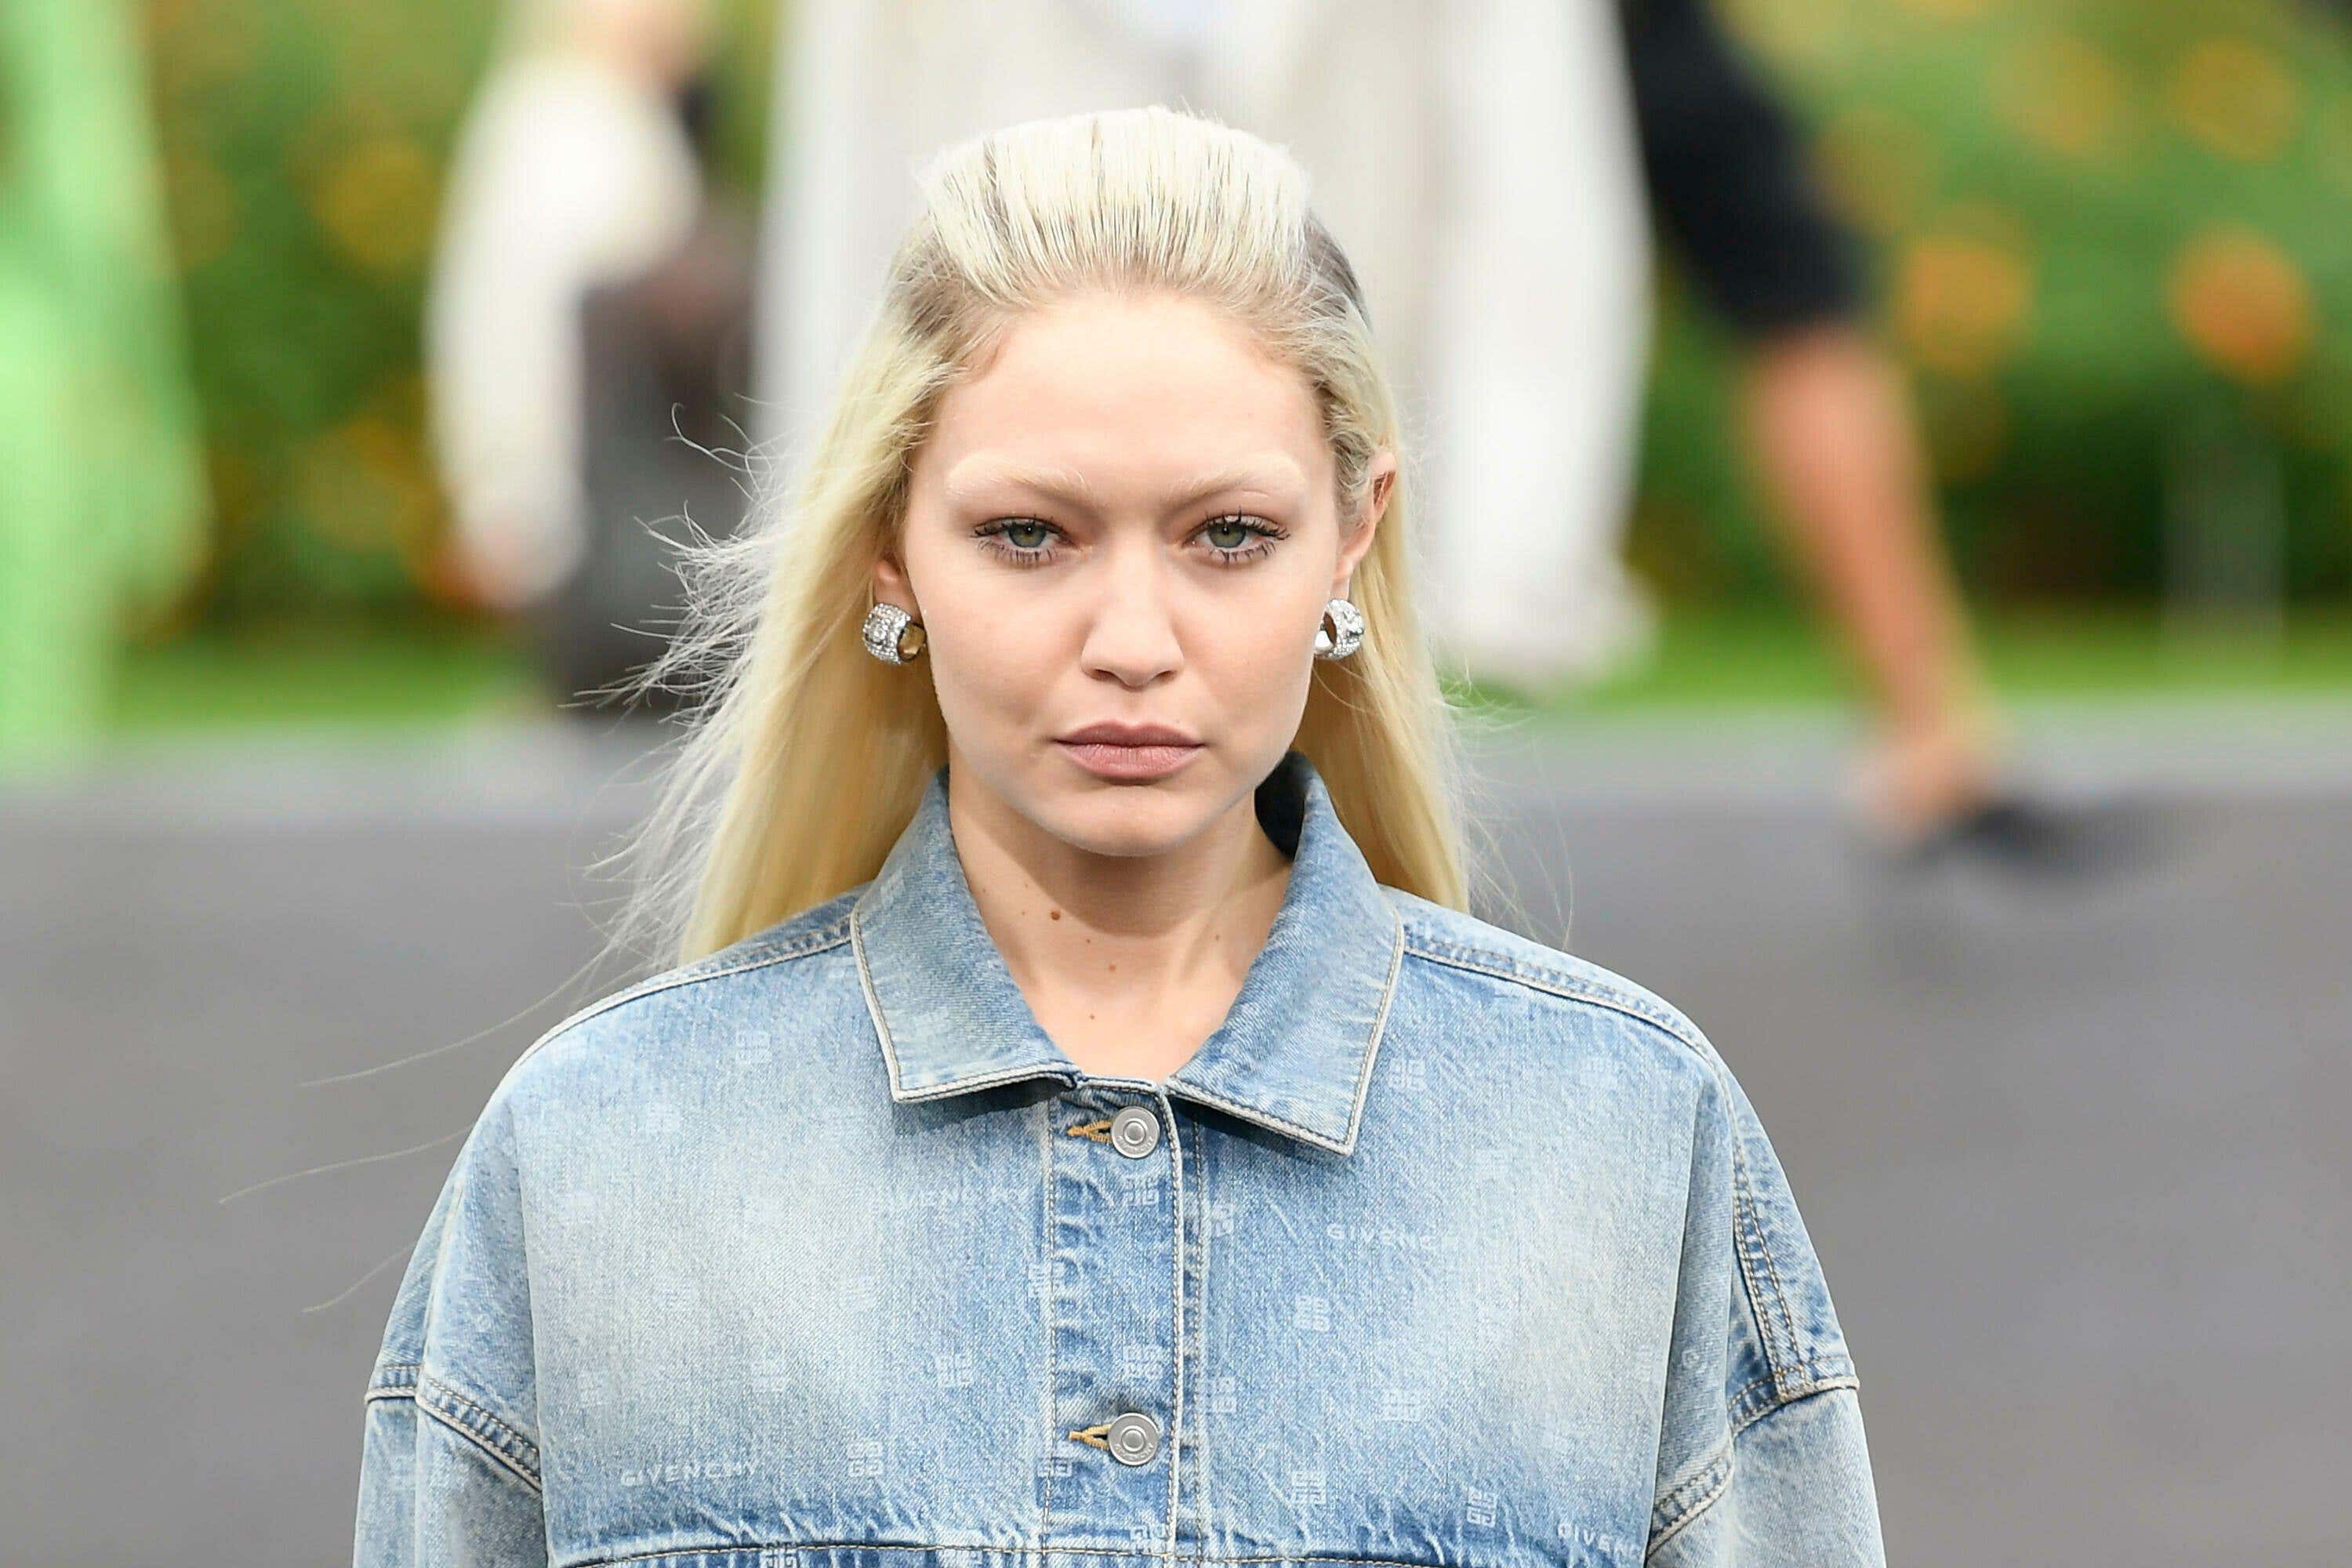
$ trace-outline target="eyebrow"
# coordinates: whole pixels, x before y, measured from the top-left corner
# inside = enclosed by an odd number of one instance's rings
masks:
[[[969,459],[952,471],[942,486],[951,499],[968,500],[977,493],[1000,485],[1024,489],[1087,506],[1099,506],[1102,499],[1084,474],[1066,468]],[[1296,466],[1286,460],[1240,463],[1178,487],[1160,498],[1168,505],[1181,505],[1223,491],[1251,489],[1280,496],[1297,489]]]

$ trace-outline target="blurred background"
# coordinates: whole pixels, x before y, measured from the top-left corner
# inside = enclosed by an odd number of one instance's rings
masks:
[[[1486,163],[1569,218],[1510,264],[1575,279],[1622,332],[1558,398],[1577,499],[1543,514],[1583,596],[1522,647],[1454,645],[1503,883],[1483,914],[1618,969],[1688,1011],[1742,1077],[1789,1170],[1858,1355],[1891,1561],[2324,1564],[2352,1560],[2333,1485],[2351,1471],[2352,998],[2343,951],[2352,886],[2352,8],[2309,0],[1626,0],[1510,58],[1519,129]],[[313,1561],[349,1550],[363,1383],[405,1255],[482,1100],[536,1033],[628,976],[597,924],[618,897],[599,859],[643,809],[668,705],[590,698],[651,654],[684,598],[654,535],[732,530],[768,480],[868,282],[846,209],[887,237],[918,126],[881,131],[920,53],[873,16],[932,26],[956,6],[634,0],[7,0],[0,11],[0,1044],[6,1053],[1,1503],[14,1562]],[[1213,113],[1233,15],[1108,4],[1173,89]],[[1479,450],[1444,416],[1511,371],[1452,367],[1411,383],[1462,498]],[[1482,545],[1439,506],[1431,548],[1458,564]],[[1415,52],[1369,6],[1350,48]],[[1373,269],[1375,329],[1415,298]],[[1630,268],[1642,310],[1602,310]]]

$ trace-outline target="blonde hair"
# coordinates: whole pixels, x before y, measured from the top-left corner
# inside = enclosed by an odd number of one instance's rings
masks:
[[[1349,585],[1369,628],[1350,658],[1318,662],[1296,742],[1327,782],[1336,811],[1380,880],[1456,910],[1468,908],[1456,714],[1441,688],[1410,593],[1413,468],[1355,277],[1339,247],[1308,209],[1307,174],[1283,149],[1202,116],[1156,106],[1024,121],[948,148],[919,173],[923,209],[896,251],[887,281],[783,505],[761,504],[741,532],[680,544],[688,601],[678,631],[628,687],[685,690],[697,699],[653,809],[628,848],[642,868],[612,940],[683,964],[720,950],[874,877],[946,753],[945,724],[925,672],[877,661],[859,639],[875,564],[903,527],[910,465],[944,391],[984,359],[1023,313],[1079,290],[1175,291],[1225,310],[1316,390],[1333,456],[1342,526],[1368,502],[1371,458],[1385,445],[1400,463],[1381,522]]]

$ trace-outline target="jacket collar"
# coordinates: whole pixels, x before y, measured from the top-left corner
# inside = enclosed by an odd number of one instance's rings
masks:
[[[1293,748],[1256,790],[1258,820],[1294,860],[1282,905],[1226,1018],[1186,1063],[1160,1081],[1166,1091],[1342,1154],[1353,1152],[1366,1089],[1402,959],[1401,918],[1333,810],[1325,784],[1304,753]],[[1045,1076],[1076,1084],[1088,1077],[1041,1028],[979,915],[950,830],[946,764],[935,770],[908,824],[851,912],[850,938],[885,1059],[893,1100],[917,1102]]]

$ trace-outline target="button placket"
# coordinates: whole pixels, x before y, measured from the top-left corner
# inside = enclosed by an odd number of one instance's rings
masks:
[[[1169,1499],[1152,1489],[1138,1494],[1125,1476],[1144,1483],[1148,1468],[1163,1454],[1166,1418],[1157,1409],[1172,1409],[1177,1373],[1175,1276],[1178,1239],[1173,1173],[1172,1160],[1160,1117],[1149,1106],[1127,1103],[1102,1116],[1066,1123],[1055,1160],[1055,1245],[1058,1274],[1068,1283],[1055,1297],[1056,1404],[1068,1410],[1099,1409],[1109,1402],[1115,1414],[1094,1425],[1064,1429],[1066,1438],[1102,1449],[1118,1467],[1055,1467],[1050,1510],[1070,1543],[1114,1546],[1129,1542],[1139,1521],[1164,1515]],[[1121,1157],[1112,1163],[1085,1150],[1085,1142],[1104,1144]]]

